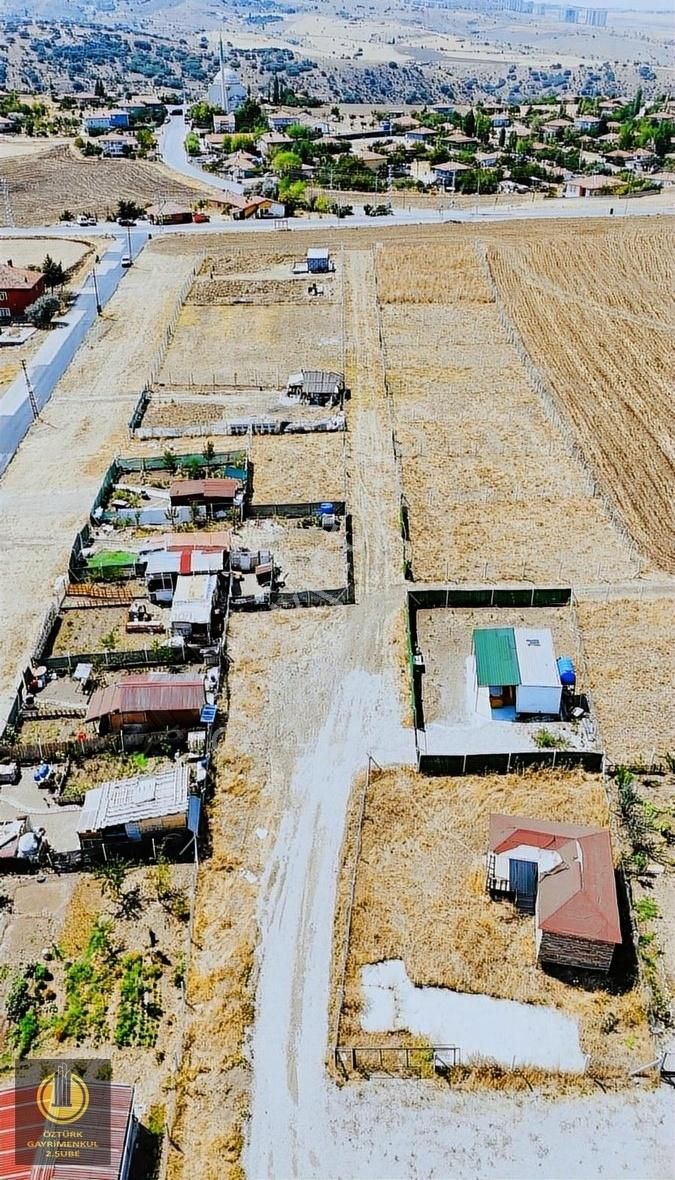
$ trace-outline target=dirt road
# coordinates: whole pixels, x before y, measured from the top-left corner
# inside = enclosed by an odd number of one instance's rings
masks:
[[[124,279],[99,322],[93,328],[43,412],[41,422],[35,423],[0,482],[0,544],[6,557],[0,573],[0,616],[3,620],[2,653],[0,664],[0,722],[10,706],[19,669],[28,661],[35,637],[52,595],[54,580],[66,571],[67,559],[76,533],[84,523],[105,471],[127,437],[126,425],[145,378],[167,316],[171,314],[179,290],[192,265],[186,258],[157,257],[147,249]]]

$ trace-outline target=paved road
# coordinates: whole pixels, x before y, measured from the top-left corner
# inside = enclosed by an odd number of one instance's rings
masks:
[[[183,115],[170,117],[170,122],[161,129],[158,138],[158,145],[163,162],[174,171],[224,192],[230,192],[241,196],[245,190],[242,185],[207,172],[191,161],[185,149],[184,142],[188,129]]]

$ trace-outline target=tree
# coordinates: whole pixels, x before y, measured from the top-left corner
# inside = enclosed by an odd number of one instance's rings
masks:
[[[191,131],[186,135],[184,143],[188,156],[194,156],[199,155],[201,150],[201,146],[199,138],[196,133]]]
[[[470,137],[474,137],[476,126],[476,121],[474,113],[472,109],[470,109],[464,118],[463,125],[463,129],[466,136]]]
[[[140,127],[136,132],[136,137],[139,147],[139,153],[144,156],[156,146],[156,140],[154,134],[147,127]]]
[[[291,181],[286,178],[280,181],[279,186],[279,198],[285,205],[288,213],[292,214],[296,209],[304,206],[305,202],[306,184],[301,181]]]
[[[68,209],[64,209],[59,216],[59,222],[69,222],[74,220],[74,215],[72,211]]]
[[[42,271],[47,286],[52,292],[55,287],[62,287],[66,280],[66,275],[61,263],[56,261],[48,254],[47,254],[42,264]]]
[[[235,128],[236,132],[254,132],[266,129],[266,122],[260,104],[248,96],[239,108],[235,113]]]
[[[95,97],[105,98],[105,89],[103,83],[101,79],[97,78],[95,83],[94,92]]]
[[[138,205],[135,201],[131,200],[119,199],[117,209],[117,217],[126,220],[133,220],[142,215],[144,211],[142,207]]]
[[[506,142],[506,127],[501,127],[499,131],[499,136],[498,138],[499,146],[502,150],[505,146]]]
[[[302,159],[297,153],[289,150],[283,150],[276,153],[272,160],[272,169],[279,177],[288,178],[301,171],[302,163]]]
[[[653,131],[653,145],[655,153],[661,159],[669,154],[670,146],[670,142],[675,129],[672,123],[667,120],[661,120]]]
[[[38,298],[35,302],[26,309],[26,318],[36,327],[44,328],[49,326],[53,317],[59,309],[60,305],[59,299],[55,296],[51,294],[44,294]]]

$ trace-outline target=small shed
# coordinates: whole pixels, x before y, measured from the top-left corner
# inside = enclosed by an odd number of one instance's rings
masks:
[[[206,478],[193,480],[189,479],[175,481],[170,487],[169,492],[170,503],[174,507],[196,505],[210,506],[218,508],[232,506],[240,502],[239,498],[243,496],[243,486],[240,480],[232,478]]]
[[[343,374],[334,371],[302,370],[289,376],[287,384],[287,393],[289,397],[299,397],[301,401],[306,401],[313,405],[335,405],[344,401],[345,383]]]
[[[85,721],[96,725],[100,733],[119,732],[125,728],[140,732],[149,732],[169,728],[190,729],[199,724],[202,707],[206,702],[204,681],[202,675],[159,672],[125,675],[116,683],[96,690],[89,701]]]
[[[327,273],[333,269],[328,248],[309,248],[306,253],[307,271],[310,273]]]
[[[170,627],[171,635],[193,642],[208,644],[212,641],[217,622],[216,615],[219,599],[219,582],[218,575],[213,573],[186,575],[178,575],[171,610]]]
[[[118,845],[141,842],[145,839],[187,832],[190,806],[190,766],[185,763],[179,763],[159,773],[106,782],[86,793],[77,826],[78,839],[83,850],[95,851],[103,845]]]
[[[477,628],[473,634],[473,650],[477,689],[488,688],[492,707],[515,706],[516,714],[528,716],[559,716],[562,702],[562,687],[550,629],[503,628]]]

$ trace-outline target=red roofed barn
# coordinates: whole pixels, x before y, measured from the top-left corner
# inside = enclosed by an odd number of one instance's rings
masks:
[[[116,684],[96,690],[90,699],[85,720],[99,724],[99,733],[118,732],[127,725],[145,731],[163,729],[167,727],[188,728],[199,722],[202,707],[206,702],[203,677],[199,675],[150,672],[142,674],[127,675]]]
[[[21,314],[43,294],[45,289],[45,282],[43,273],[14,267],[10,261],[6,264],[0,263],[0,320],[8,319]]]
[[[615,946],[622,942],[610,836],[608,830],[584,826],[554,823],[502,815],[491,815],[488,862],[488,888],[491,893],[510,896],[520,908],[535,915],[538,961],[570,967],[606,971],[610,968]]]

